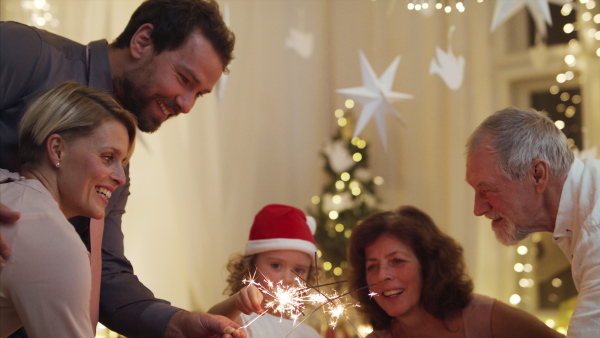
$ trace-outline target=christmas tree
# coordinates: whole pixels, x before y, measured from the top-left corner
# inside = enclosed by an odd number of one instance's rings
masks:
[[[362,219],[374,213],[379,211],[377,207],[380,201],[375,192],[376,186],[383,183],[383,179],[378,176],[373,176],[368,166],[368,146],[366,141],[358,137],[352,137],[354,126],[351,109],[353,102],[349,99],[346,103],[347,110],[338,109],[335,111],[338,127],[336,132],[326,144],[321,154],[325,160],[324,168],[330,178],[323,188],[321,194],[313,197],[308,213],[315,218],[317,225],[315,239],[321,254],[320,258],[327,276],[336,279],[343,275],[348,265],[346,258],[347,243],[353,228]]]

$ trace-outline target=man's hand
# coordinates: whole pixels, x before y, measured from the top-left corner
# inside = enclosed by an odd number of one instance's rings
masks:
[[[21,216],[20,212],[13,211],[4,205],[5,204],[0,203],[0,222],[9,223],[13,223],[17,221]],[[10,247],[1,231],[0,233],[0,271],[5,265],[5,260],[9,258],[12,252]]]
[[[246,338],[246,333],[238,324],[223,316],[209,314],[198,312],[189,312],[184,310],[180,310],[173,315],[167,326],[165,333],[165,338],[190,338],[194,337],[235,338]]]

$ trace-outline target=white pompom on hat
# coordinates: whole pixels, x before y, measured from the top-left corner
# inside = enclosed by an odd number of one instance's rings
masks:
[[[269,204],[259,211],[255,217],[254,222],[250,231],[248,242],[246,246],[245,255],[252,255],[267,251],[278,250],[295,250],[307,253],[312,257],[316,253],[317,249],[313,235],[316,229],[316,223],[313,217],[305,215],[303,211],[291,206],[276,204]]]

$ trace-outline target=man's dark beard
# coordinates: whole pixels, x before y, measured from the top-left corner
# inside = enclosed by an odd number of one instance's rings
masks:
[[[113,84],[115,92],[115,99],[125,108],[133,113],[138,118],[138,127],[142,132],[153,133],[161,126],[162,121],[146,112],[154,99],[154,98],[145,98],[142,91],[135,87],[134,83],[124,77],[113,80]]]

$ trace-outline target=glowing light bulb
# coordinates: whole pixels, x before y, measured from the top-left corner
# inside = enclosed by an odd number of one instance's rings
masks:
[[[514,266],[515,273],[516,272],[523,272],[523,264],[521,263],[516,263]]]
[[[574,25],[572,23],[568,23],[563,26],[563,31],[567,34],[569,34],[573,32],[574,30]]]

